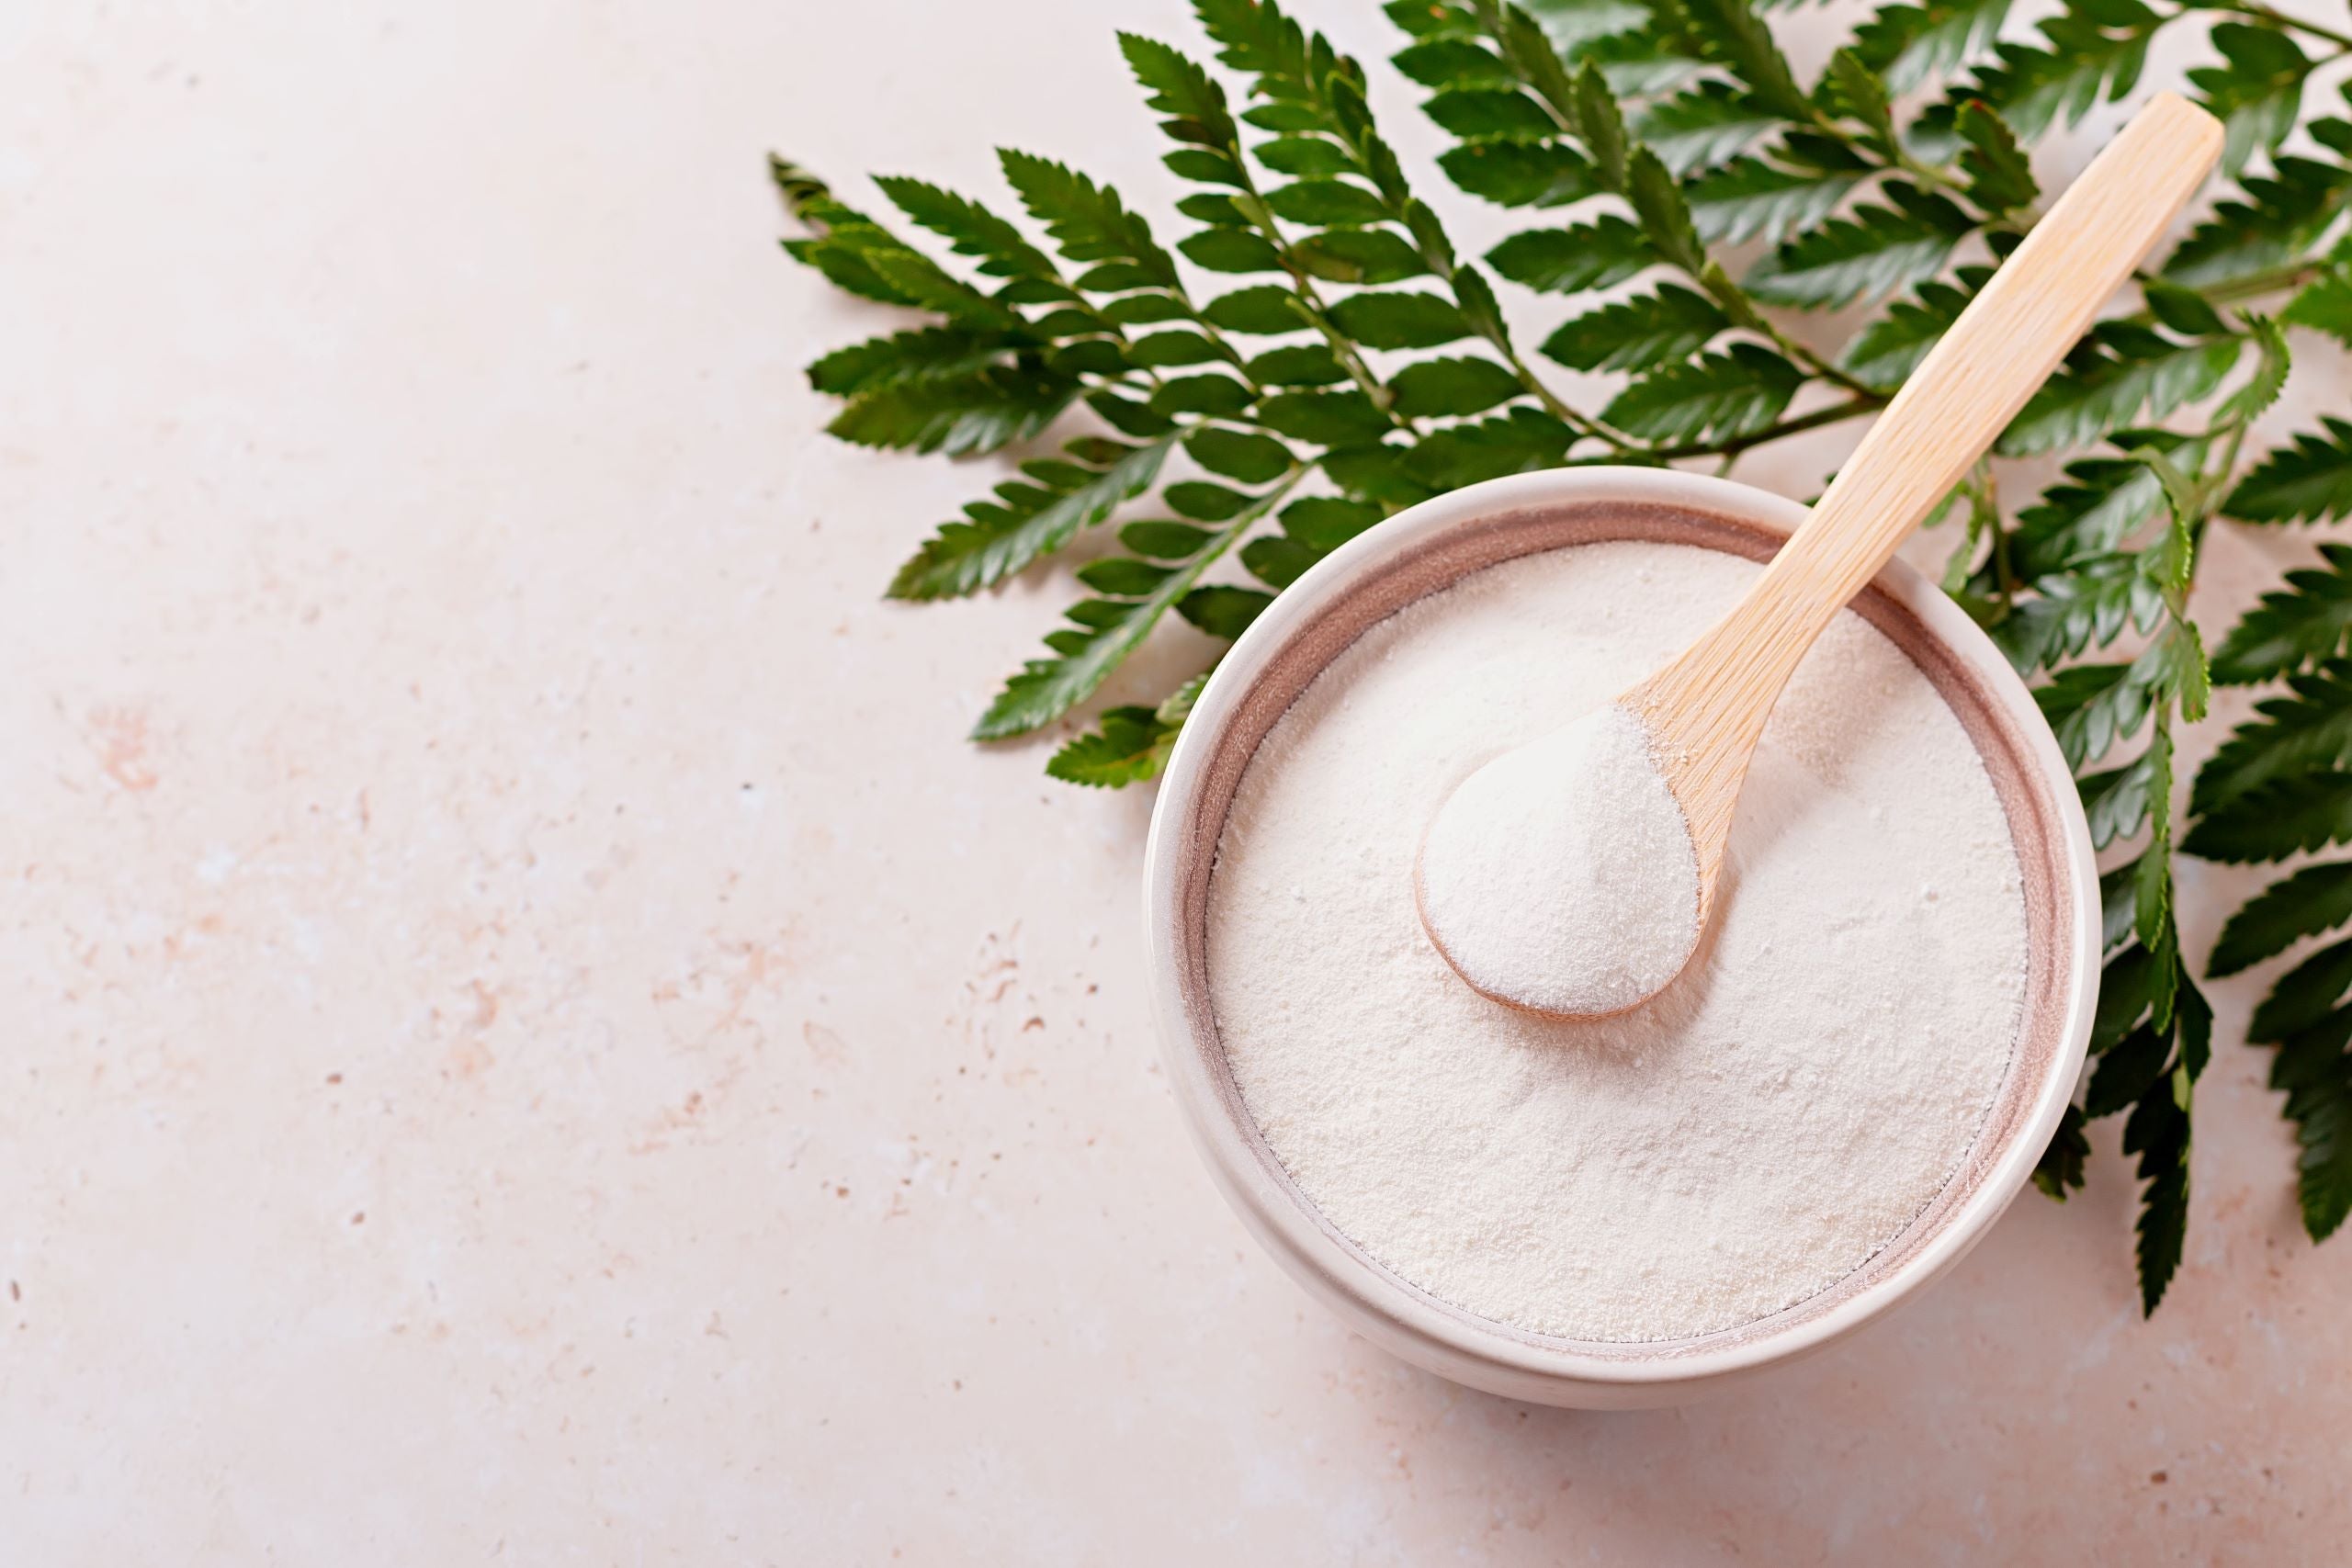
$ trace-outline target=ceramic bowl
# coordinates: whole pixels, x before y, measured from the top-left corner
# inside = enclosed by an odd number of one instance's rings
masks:
[[[1728,480],[1649,468],[1581,468],[1510,478],[1468,487],[1408,510],[1346,544],[1290,587],[1232,647],[1201,697],[1169,761],[1147,852],[1146,919],[1155,1014],[1173,1090],[1216,1183],[1259,1240],[1313,1293],[1375,1343],[1435,1373],[1503,1396],[1554,1404],[1610,1408],[1683,1402],[1825,1346],[1889,1310],[1954,1264],[1986,1231],[2024,1185],[2072,1094],[2084,1060],[2098,981],[2102,916],[2086,820],[2062,756],[2029,691],[1983,631],[1925,577],[1899,561],[1887,567],[1852,604],[1926,673],[1974,741],[2006,811],[2021,864],[2028,923],[2029,972],[2020,1034],[2006,1077],[1965,1159],[1937,1199],[1867,1265],[1815,1296],[1758,1322],[1695,1337],[1639,1343],[1578,1341],[1524,1331],[1462,1310],[1408,1282],[1337,1230],[1291,1180],[1248,1113],[1226,1060],[1209,999],[1204,918],[1215,850],[1235,790],[1258,743],[1312,678],[1375,621],[1475,570],[1520,555],[1619,538],[1680,542],[1764,560],[1806,514],[1797,502]]]

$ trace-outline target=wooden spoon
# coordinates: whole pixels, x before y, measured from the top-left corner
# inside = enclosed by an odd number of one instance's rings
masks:
[[[1891,558],[1902,539],[1983,455],[2201,184],[2222,149],[2222,124],[2177,95],[2154,98],[2075,183],[1985,285],[1890,402],[1815,506],[1733,611],[1673,660],[1617,700],[1646,730],[1650,759],[1680,810],[1696,862],[1695,919],[1649,919],[1678,948],[1618,976],[1613,994],[1564,1004],[1554,975],[1530,972],[1533,953],[1522,935],[1562,908],[1478,909],[1464,893],[1448,894],[1452,914],[1432,909],[1431,886],[1470,888],[1468,855],[1498,867],[1544,843],[1557,821],[1512,822],[1506,800],[1548,815],[1577,810],[1573,779],[1528,791],[1525,754],[1545,746],[1568,758],[1591,750],[1556,750],[1561,732],[1488,763],[1441,804],[1416,864],[1416,895],[1424,924],[1441,953],[1475,988],[1507,1004],[1555,1017],[1604,1016],[1646,1001],[1681,971],[1712,915],[1736,801],[1757,742],[1781,691],[1820,632]],[[1539,875],[1512,877],[1537,898],[1581,875],[1587,908],[1615,922],[1627,901],[1612,889],[1597,899],[1589,866],[1544,864]],[[1658,897],[1675,908],[1690,909],[1689,865],[1660,865]],[[1518,795],[1487,784],[1449,823],[1446,813],[1490,770],[1513,767],[1522,781]]]

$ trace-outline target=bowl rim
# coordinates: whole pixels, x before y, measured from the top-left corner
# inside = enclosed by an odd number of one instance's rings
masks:
[[[2022,1189],[2076,1089],[2095,1009],[2103,942],[2097,863],[2073,774],[2026,684],[1980,626],[1937,585],[1897,558],[1871,584],[1957,660],[2012,727],[2026,769],[2054,807],[2060,898],[2050,938],[2071,946],[2056,1050],[2022,1120],[1937,1232],[1849,1299],[1785,1325],[1712,1347],[1595,1354],[1525,1337],[1510,1326],[1440,1306],[1381,1265],[1340,1241],[1303,1193],[1268,1176],[1245,1114],[1221,1089],[1196,1045],[1182,973],[1182,884],[1189,861],[1184,835],[1197,813],[1215,745],[1272,659],[1299,632],[1393,558],[1449,533],[1514,513],[1600,502],[1663,506],[1712,515],[1785,537],[1808,513],[1803,503],[1735,480],[1658,468],[1593,465],[1485,480],[1417,504],[1339,547],[1280,595],[1232,646],[1198,698],[1165,770],[1147,845],[1144,910],[1151,1003],[1164,1067],[1195,1144],[1221,1190],[1253,1233],[1309,1291],[1392,1350],[1446,1377],[1522,1397],[1643,1404],[1690,1393],[1818,1348],[1890,1310],[1960,1260]]]

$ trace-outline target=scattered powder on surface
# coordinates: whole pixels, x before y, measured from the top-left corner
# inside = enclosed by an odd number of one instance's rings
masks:
[[[1209,890],[1208,979],[1218,1029],[1246,1106],[1296,1184],[1342,1232],[1407,1280],[1469,1311],[1533,1331],[1596,1341],[1677,1338],[1742,1325],[1808,1298],[1867,1261],[1924,1209],[1961,1162],[2005,1073],[2025,986],[2025,918],[2020,876],[1998,796],[1960,724],[1903,653],[1850,612],[1833,622],[1783,694],[1748,774],[1728,850],[1719,910],[1685,973],[1652,1003],[1607,1021],[1552,1021],[1509,1010],[1466,987],[1429,942],[1412,899],[1412,863],[1425,823],[1457,782],[1489,759],[1596,709],[1662,663],[1725,611],[1759,569],[1694,547],[1611,542],[1525,558],[1479,572],[1376,625],[1334,662],[1280,719],[1248,768],[1223,833]]]
[[[1683,810],[1654,761],[1647,732],[1638,716],[1612,703],[1487,762],[1463,782],[1430,820],[1419,862],[1420,912],[1452,964],[1478,988],[1499,999],[1551,1012],[1590,1016],[1621,1010],[1654,995],[1685,964],[1697,941],[1699,885],[1696,855]]]

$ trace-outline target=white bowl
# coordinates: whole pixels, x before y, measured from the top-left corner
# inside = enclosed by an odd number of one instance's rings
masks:
[[[1671,1404],[1693,1398],[1824,1346],[1876,1317],[1950,1268],[1980,1238],[2024,1185],[2070,1099],[2084,1060],[2102,957],[2100,892],[2087,827],[2069,771],[2030,692],[1983,631],[1929,581],[1899,561],[1883,570],[1852,605],[1913,658],[1969,731],[2002,799],[2020,860],[2028,917],[2029,975],[2019,1036],[2005,1079],[1958,1172],[1913,1224],[1869,1263],[1816,1296],[1755,1323],[1692,1338],[1637,1343],[1579,1341],[1527,1332],[1462,1310],[1406,1281],[1340,1233],[1294,1184],[1249,1115],[1228,1069],[1209,1001],[1204,939],[1207,885],[1226,813],[1253,750],[1306,684],[1374,622],[1480,568],[1538,550],[1612,538],[1664,539],[1767,558],[1806,513],[1797,502],[1732,481],[1654,468],[1582,467],[1474,484],[1412,508],[1342,546],[1281,595],[1231,648],[1194,708],[1167,768],[1150,833],[1144,897],[1154,1008],[1170,1081],[1218,1186],[1260,1241],[1313,1293],[1375,1343],[1435,1373],[1496,1393],[1544,1404],[1605,1408]]]

